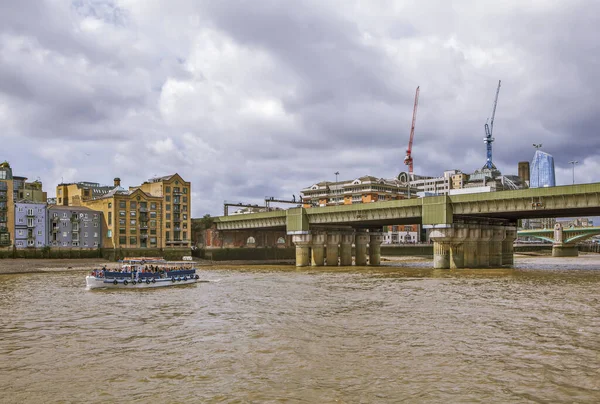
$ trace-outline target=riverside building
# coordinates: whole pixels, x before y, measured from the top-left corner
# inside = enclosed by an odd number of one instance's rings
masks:
[[[115,178],[113,187],[90,182],[84,182],[72,184],[60,184],[57,188],[57,205],[78,204],[103,213],[103,232],[102,245],[107,248],[187,248],[191,247],[191,217],[191,184],[176,174],[150,179],[142,184],[126,189],[122,187],[120,178]]]

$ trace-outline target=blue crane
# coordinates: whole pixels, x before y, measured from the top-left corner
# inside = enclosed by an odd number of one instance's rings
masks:
[[[500,92],[501,81],[499,80],[494,102],[493,109],[491,117],[486,121],[485,128],[486,137],[484,139],[484,143],[486,144],[487,154],[487,160],[485,166],[482,168],[496,169],[496,168],[492,161],[492,143],[496,140],[492,137],[494,120],[498,100],[499,90]]]

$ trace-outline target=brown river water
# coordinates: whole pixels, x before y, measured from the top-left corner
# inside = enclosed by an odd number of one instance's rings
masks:
[[[98,402],[141,403],[600,403],[600,257],[583,257],[579,259],[555,260],[548,258],[517,260],[516,269],[472,270],[430,270],[431,262],[399,262],[387,267],[339,269],[279,267],[230,267],[201,269],[202,284],[161,289],[121,291],[86,291],[83,271],[0,275],[0,403]]]

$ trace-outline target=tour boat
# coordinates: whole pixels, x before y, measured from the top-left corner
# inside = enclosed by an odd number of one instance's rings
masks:
[[[105,267],[99,270],[94,270],[90,275],[86,276],[86,281],[87,289],[107,288],[132,289],[152,288],[159,287],[175,286],[187,284],[192,284],[198,282],[199,277],[196,273],[193,262],[187,261],[167,261],[161,258],[148,258],[141,257],[137,258],[126,258],[122,260],[122,266],[120,270],[109,270]]]

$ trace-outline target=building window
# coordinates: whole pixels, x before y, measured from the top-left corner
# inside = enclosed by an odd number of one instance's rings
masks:
[[[38,230],[37,235],[40,236],[42,235],[42,231],[40,230]]]
[[[183,220],[187,220],[187,214],[183,214],[182,217],[183,215]]]
[[[135,228],[130,228],[130,234],[136,235],[137,233],[137,229]]]
[[[157,217],[157,216],[156,212],[152,211],[151,213],[150,211],[150,218],[154,218],[153,219]]]
[[[93,218],[96,219],[98,219],[98,214],[94,214]]]
[[[171,191],[171,190],[170,186],[166,186],[165,188],[165,192],[168,193],[172,192]]]
[[[24,211],[23,207],[19,207],[18,210],[18,212],[23,212]]]
[[[98,233],[96,232],[94,232],[94,236],[92,237],[97,238],[98,238]]]
[[[88,227],[88,222],[84,222],[84,227]]]
[[[130,226],[136,226],[136,220],[134,219],[135,220],[130,220]]]
[[[98,228],[96,227],[98,227],[98,223],[96,222],[94,222],[94,227]]]
[[[120,219],[119,222],[119,224],[124,226],[125,224],[126,226],[126,220],[124,219]]]
[[[23,218],[19,218],[18,222],[20,223],[24,223],[24,219]]]
[[[155,229],[150,229],[150,233],[151,235],[155,235],[157,234],[157,230]]]
[[[119,228],[119,234],[126,234],[126,229],[124,228]]]
[[[131,217],[135,217],[136,215],[136,211],[130,211],[130,215]]]
[[[183,203],[187,203],[188,202],[187,197],[188,196],[185,196],[181,199],[183,199]]]
[[[119,204],[119,208],[124,209],[126,208],[126,201],[120,201]]]
[[[24,233],[23,230],[19,230],[18,233],[19,236],[23,236]]]
[[[171,218],[171,214],[170,213],[166,213],[166,220],[170,220]]]
[[[108,212],[108,224],[109,226],[112,225],[112,212]]]
[[[68,227],[68,226],[67,222],[62,222],[62,226],[64,227]]]
[[[120,217],[124,217],[126,216],[126,212],[122,210],[120,212],[119,210],[119,215]]]
[[[150,209],[155,210],[156,210],[157,206],[156,202],[151,202],[150,205]]]
[[[135,201],[131,201],[130,204],[130,209],[136,209],[137,207],[137,203]]]
[[[166,207],[166,211],[170,211],[170,206],[171,208],[170,204],[167,204]]]
[[[107,233],[107,237],[110,238],[112,237],[112,230],[108,230]]]
[[[166,240],[169,241],[170,239],[170,233],[168,230],[166,233]]]
[[[56,218],[59,216],[58,213],[53,213],[53,217]]]
[[[150,227],[156,227],[156,220],[150,220]]]
[[[171,196],[169,195],[168,194],[165,198],[166,202],[170,202],[171,200]]]
[[[185,212],[187,212],[187,205],[183,205],[183,209],[181,209]]]
[[[33,215],[33,209],[31,208],[30,207],[27,211],[27,215]],[[22,209],[21,207],[20,209]]]
[[[187,240],[187,232],[183,232],[183,240]]]
[[[84,241],[84,246],[87,247],[88,245],[87,241]]]
[[[88,214],[86,212],[84,215],[85,220],[86,219],[88,218]]]
[[[136,245],[137,243],[137,237],[130,237],[129,240],[129,244],[132,245]]]
[[[119,244],[121,245],[125,245],[127,241],[127,240],[126,236],[120,236],[119,239]]]
[[[66,212],[63,213],[63,218],[67,218],[68,217]]]
[[[150,240],[150,244],[156,244],[157,240],[156,237],[151,237]]]
[[[109,209],[112,208],[112,203],[110,202],[109,201],[108,206]]]
[[[96,247],[98,246],[98,242],[94,242],[93,246],[94,244],[94,247]]]
[[[68,245],[68,243],[67,242],[63,242],[62,245],[64,247]]]
[[[165,226],[166,228],[170,228],[171,227],[171,223],[170,222],[166,222]]]
[[[86,232],[84,232],[84,237],[87,238],[88,237],[88,233]]]

